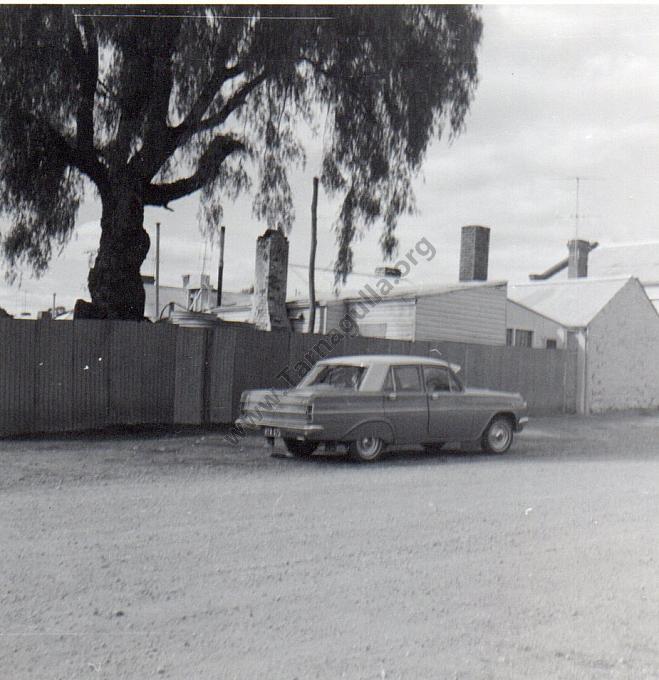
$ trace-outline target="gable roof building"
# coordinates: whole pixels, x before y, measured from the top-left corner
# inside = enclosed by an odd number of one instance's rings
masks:
[[[555,322],[568,329],[585,329],[593,319],[611,300],[628,281],[630,277],[618,277],[601,279],[580,278],[555,281],[508,284],[508,298],[515,303]]]
[[[577,386],[576,404],[579,413],[628,408],[653,408],[659,405],[659,316],[640,282],[633,276],[601,279],[581,278],[508,285],[507,338],[508,344],[573,350],[576,354]]]
[[[414,287],[403,281],[387,294],[379,296],[377,283],[372,279],[359,290],[351,288],[336,296],[324,297],[316,301],[315,333],[328,333],[333,328],[338,328],[342,320],[350,318],[360,336],[404,340],[445,340],[500,345],[505,344],[506,282],[466,282],[443,286],[424,286]],[[291,330],[295,332],[307,332],[310,304],[306,297],[287,300],[286,305]],[[252,304],[245,301],[234,304],[228,303],[213,311],[225,321],[249,322],[252,317]]]

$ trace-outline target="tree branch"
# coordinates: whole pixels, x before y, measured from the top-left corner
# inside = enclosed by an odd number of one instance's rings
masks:
[[[93,118],[94,104],[99,68],[98,45],[90,17],[83,15],[80,19],[81,32],[73,17],[70,18],[71,43],[73,50],[73,58],[80,76],[80,102],[78,108],[76,120],[76,146],[89,152],[93,151],[94,143],[94,122]],[[83,45],[83,35],[87,46]],[[67,11],[67,17],[71,15]]]
[[[244,104],[248,96],[262,83],[266,80],[269,74],[268,70],[264,69],[261,73],[241,86],[226,102],[219,112],[215,115],[199,121],[193,133],[196,133],[211,129],[224,123],[232,112]]]
[[[37,118],[33,114],[18,110],[16,117],[25,121],[46,138],[54,153],[58,154],[66,164],[74,167],[87,176],[95,183],[102,198],[110,195],[110,185],[107,170],[97,157],[94,149],[85,149],[73,145],[59,132],[48,123]]]
[[[160,147],[157,153],[152,154],[151,162],[143,169],[143,177],[150,179],[154,176],[162,165],[177,149],[185,144],[194,133],[196,125],[210,105],[224,82],[240,72],[239,67],[229,68],[221,68],[213,73],[187,115],[181,123],[173,128],[165,126],[160,135]]]
[[[150,84],[145,119],[146,123],[142,148],[135,158],[131,160],[130,166],[137,169],[140,175],[146,179],[153,177],[169,154],[163,157],[163,148],[167,146],[169,105],[174,81],[174,75],[172,71],[172,56],[180,31],[180,23],[165,24],[165,28],[160,28],[160,40],[157,48],[150,61]]]
[[[160,153],[146,170],[144,176],[153,177],[162,165],[176,150],[184,145],[193,135],[213,128],[223,123],[234,110],[243,104],[250,93],[268,77],[265,70],[257,76],[244,84],[230,97],[217,115],[206,119],[201,118],[211,105],[223,83],[232,78],[239,76],[243,71],[242,66],[236,65],[232,67],[224,67],[215,72],[207,82],[185,119],[178,126],[169,129],[164,136],[165,142],[161,147]]]
[[[199,159],[195,173],[188,177],[167,184],[149,184],[145,187],[144,204],[166,207],[169,202],[190,194],[201,188],[216,176],[222,163],[233,153],[244,151],[246,146],[241,141],[233,137],[227,136],[217,136],[211,143]]]
[[[187,133],[194,133],[203,116],[211,105],[215,97],[225,82],[230,79],[234,78],[244,72],[242,66],[237,65],[229,68],[223,67],[215,71],[202,90],[202,91],[190,110],[184,121],[172,130],[175,136]]]

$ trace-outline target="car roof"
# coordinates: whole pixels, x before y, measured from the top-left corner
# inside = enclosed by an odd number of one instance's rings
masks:
[[[439,359],[428,357],[412,355],[355,355],[351,356],[343,356],[320,360],[319,364],[328,365],[352,365],[359,366],[379,364],[392,365],[403,365],[418,364],[444,366],[448,366],[449,362]]]

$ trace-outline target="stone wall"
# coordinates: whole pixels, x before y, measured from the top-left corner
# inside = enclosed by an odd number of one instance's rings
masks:
[[[659,408],[659,316],[637,280],[632,278],[589,325],[587,339],[587,397],[590,411],[597,412],[616,409],[639,408]]]

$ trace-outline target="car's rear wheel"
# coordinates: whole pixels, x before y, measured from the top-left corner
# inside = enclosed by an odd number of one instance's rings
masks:
[[[483,434],[481,441],[481,447],[485,452],[497,454],[504,454],[510,447],[513,440],[513,425],[511,419],[506,416],[495,416],[492,420]]]
[[[349,452],[351,457],[358,462],[373,462],[379,458],[384,448],[384,441],[377,437],[370,437],[366,436],[350,443]]]
[[[312,455],[318,447],[318,442],[304,441],[288,438],[284,438],[283,441],[288,451],[296,457],[307,457]]]
[[[433,443],[422,444],[424,449],[427,453],[439,453],[442,449],[444,445],[444,442],[435,442]]]

